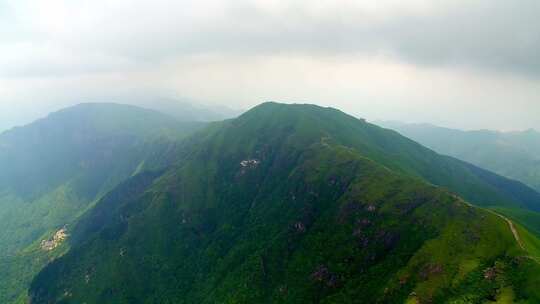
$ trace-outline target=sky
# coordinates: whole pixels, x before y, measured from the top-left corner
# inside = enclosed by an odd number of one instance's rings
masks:
[[[223,105],[235,109],[246,109],[265,101],[312,103],[334,107],[369,120],[397,120],[409,122],[424,122],[463,129],[519,130],[540,127],[540,0],[378,0],[374,1],[328,0],[305,1],[239,0],[0,0],[0,130],[27,123],[52,111],[81,102],[106,101],[136,104],[139,98],[170,98],[195,101],[210,105]]]

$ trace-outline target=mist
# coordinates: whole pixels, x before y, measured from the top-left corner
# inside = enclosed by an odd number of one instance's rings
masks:
[[[503,130],[539,129],[540,43],[539,4],[535,1],[409,1],[406,6],[398,1],[322,1],[313,6],[301,1],[207,1],[195,3],[187,1],[68,1],[8,1],[0,3],[0,130],[28,123],[52,111],[81,102],[115,102],[149,106],[136,100],[142,97],[146,100],[167,98],[191,103],[225,107],[241,111],[270,100],[291,103],[311,103],[335,107],[367,120],[397,120],[409,122],[424,122],[463,129],[485,128]]]
[[[534,0],[55,0],[0,0],[0,304],[104,303],[540,303],[540,1]]]

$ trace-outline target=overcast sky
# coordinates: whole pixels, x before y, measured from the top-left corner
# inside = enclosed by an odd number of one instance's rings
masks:
[[[366,1],[332,0],[311,1],[179,0],[0,0],[0,130],[18,124],[26,123],[46,113],[71,104],[90,101],[129,102],[132,96],[183,98],[244,110],[263,101],[306,102],[337,107],[354,115],[373,120],[381,119],[431,123],[464,129],[487,128],[506,130],[540,128],[540,0],[380,0]]]

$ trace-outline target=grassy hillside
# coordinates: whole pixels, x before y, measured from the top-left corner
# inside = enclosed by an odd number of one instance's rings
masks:
[[[527,252],[529,257],[535,260],[540,263],[540,239],[536,236],[532,234],[526,229],[519,225],[516,225],[516,229],[518,232],[521,241],[523,246]]]
[[[531,130],[520,132],[498,132],[486,130],[472,131],[464,131],[439,127],[426,124],[410,124],[383,122],[381,124],[395,130],[412,139],[440,153],[455,157],[510,178],[521,181],[540,192],[540,135],[537,131]]]
[[[250,111],[248,115],[244,115],[233,122],[237,124],[252,125],[252,130],[245,136],[260,136],[256,130],[263,127],[269,130],[283,130],[287,128],[296,132],[300,144],[317,141],[321,138],[327,137],[342,145],[355,149],[363,155],[393,170],[420,178],[430,183],[448,188],[475,204],[487,206],[491,205],[513,207],[523,207],[533,210],[540,210],[540,194],[518,182],[507,179],[487,171],[450,157],[440,155],[393,131],[387,130],[345,114],[337,110],[329,108],[322,108],[311,105],[288,105],[273,103],[267,103]]]
[[[504,208],[496,207],[491,209],[494,210],[501,214],[502,214],[513,220],[518,222],[525,226],[528,230],[534,233],[538,236],[540,236],[540,213],[538,212],[530,211],[522,209],[510,208]]]
[[[8,303],[23,294],[32,277],[52,258],[63,251],[58,249],[48,252],[40,248],[40,241],[49,239],[60,229],[71,224],[106,193],[121,182],[144,168],[158,168],[173,143],[200,127],[199,123],[183,123],[160,113],[135,107],[113,104],[82,104],[53,114],[28,126],[13,129],[0,135],[0,208],[0,303]]]
[[[477,202],[498,202],[502,205],[536,204],[535,197],[522,196],[526,191],[505,180],[453,159],[440,156],[399,135],[355,119],[335,110],[306,105],[284,105],[268,103],[251,110],[237,119],[213,125],[190,139],[188,147],[173,166],[164,172],[142,173],[122,184],[104,198],[73,227],[70,251],[47,266],[33,281],[31,291],[32,303],[395,303],[483,303],[490,301],[533,303],[540,301],[539,282],[540,268],[517,243],[505,220],[495,215],[468,205],[456,195],[434,184],[446,186]]]
[[[540,133],[532,130],[521,132],[512,132],[504,133],[484,130],[478,131],[463,131],[437,127],[425,124],[410,124],[383,122],[381,124],[397,131],[440,153],[455,157],[510,178],[518,180],[540,191]],[[526,226],[540,237],[540,210],[531,204],[519,206],[498,206],[499,211]]]

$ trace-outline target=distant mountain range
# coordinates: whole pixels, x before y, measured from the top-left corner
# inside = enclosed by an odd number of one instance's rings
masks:
[[[377,124],[395,130],[408,137],[434,150],[439,153],[455,157],[510,178],[521,181],[540,192],[540,132],[533,130],[510,132],[502,132],[486,130],[466,131],[439,127],[428,124],[409,124],[397,122],[377,122]]]
[[[196,121],[205,122],[218,121],[238,117],[243,111],[236,110],[222,105],[207,105],[188,99],[156,98],[142,97],[134,98],[136,97],[125,98],[119,98],[131,104],[135,104],[145,108],[152,109],[174,117],[179,120],[184,121]]]
[[[186,98],[178,98],[180,99],[158,97],[138,96],[129,96],[122,96],[102,98],[91,98],[89,102],[80,102],[84,104],[107,103],[102,101],[106,99],[110,103],[129,105],[134,105],[141,108],[153,110],[167,115],[181,121],[204,122],[219,121],[236,117],[240,115],[243,111],[231,108],[221,105],[208,105]],[[16,121],[20,122],[21,118],[10,121],[0,121],[0,134],[13,127]]]
[[[311,105],[264,103],[233,119],[210,123],[185,122],[156,112],[133,107],[107,104],[89,104],[67,109],[33,124],[0,135],[0,165],[11,168],[0,176],[0,216],[9,220],[0,239],[0,301],[4,303],[274,303],[482,303],[497,301],[536,303],[540,302],[540,240],[519,224],[499,214],[508,210],[533,213],[540,210],[540,194],[525,185],[460,160],[437,153],[393,131],[362,121],[335,109]]]
[[[487,130],[465,131],[439,127],[429,124],[410,124],[398,122],[376,122],[378,124],[396,131],[434,150],[439,153],[455,157],[512,179],[517,180],[540,192],[540,133],[534,130],[510,132],[502,132]],[[527,210],[514,210],[505,208],[499,210],[507,215],[519,220],[540,235],[540,213]]]
[[[82,104],[52,114],[27,126],[15,128],[0,134],[0,214],[0,303],[9,303],[19,297],[34,274],[50,259],[58,255],[59,247],[54,253],[40,250],[40,242],[47,239],[62,227],[70,224],[104,195],[129,177],[147,169],[163,166],[167,161],[167,155],[177,142],[192,132],[203,127],[204,123],[192,122],[181,122],[170,116],[132,106],[113,104]]]

